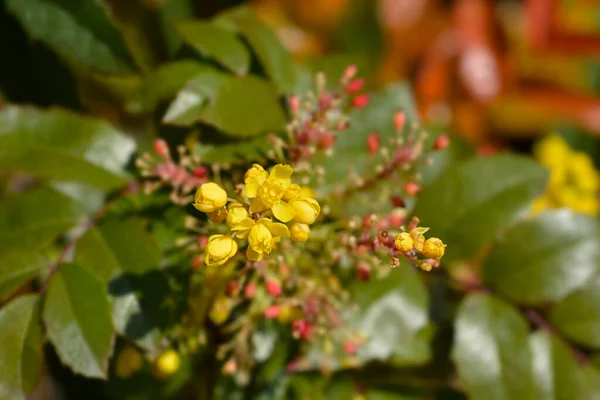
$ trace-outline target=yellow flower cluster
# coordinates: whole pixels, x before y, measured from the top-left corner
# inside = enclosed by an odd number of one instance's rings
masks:
[[[534,215],[545,209],[567,207],[579,212],[591,215],[597,215],[600,205],[598,198],[600,186],[600,175],[595,168],[591,159],[586,153],[574,151],[559,135],[551,135],[538,142],[534,149],[534,153],[539,162],[550,171],[550,179],[545,193],[534,202],[533,209]]]
[[[403,253],[407,253],[414,250],[422,254],[426,259],[440,260],[444,254],[446,245],[439,238],[433,237],[426,239],[424,235],[429,229],[424,227],[416,227],[407,232],[401,232],[395,239],[395,248]]]
[[[225,190],[215,183],[210,182],[202,185],[197,191],[194,206],[199,210],[206,213],[209,219],[216,223],[226,222],[233,234],[229,235],[221,234],[211,236],[205,249],[205,263],[209,266],[222,265],[233,257],[238,251],[238,245],[234,238],[248,239],[247,258],[252,261],[261,260],[265,254],[270,254],[274,246],[283,238],[289,237],[296,242],[306,242],[310,234],[309,224],[314,223],[320,212],[320,205],[312,196],[311,192],[291,182],[292,166],[280,164],[273,167],[269,174],[261,165],[255,164],[244,175],[245,184],[243,193],[249,204],[233,201],[226,205],[230,200]]]

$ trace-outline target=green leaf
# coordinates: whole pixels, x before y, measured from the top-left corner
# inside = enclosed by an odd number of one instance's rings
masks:
[[[145,80],[139,90],[138,98],[130,106],[129,108],[138,109],[142,112],[151,112],[162,102],[168,100],[176,95],[189,80],[203,72],[210,71],[212,68],[202,65],[195,61],[189,60],[182,60],[164,64],[151,73]]]
[[[164,123],[180,126],[190,126],[197,122],[202,111],[209,99],[213,98],[218,89],[229,76],[217,71],[207,71],[199,74],[187,82],[183,89],[178,93],[176,98],[170,105],[163,118]]]
[[[109,297],[113,306],[112,317],[116,330],[148,350],[155,350],[159,339],[156,327],[158,316],[158,309],[165,291],[160,284],[165,282],[157,272],[162,256],[161,251],[151,235],[146,230],[141,220],[134,218],[123,220],[108,220],[96,228],[90,229],[78,242],[75,255],[75,262],[100,279],[108,287]],[[146,298],[140,297],[139,292],[145,294]],[[144,279],[153,278],[148,282]]]
[[[241,137],[247,137],[273,130],[279,130],[284,127],[286,118],[282,108],[278,101],[277,96],[271,85],[267,82],[255,76],[242,76],[244,77],[226,79],[216,90],[214,97],[203,111],[201,117],[203,121],[231,135]]]
[[[125,183],[127,177],[123,169],[135,148],[134,141],[104,121],[83,117],[63,110],[55,109],[47,111],[28,107],[8,106],[0,109],[0,167],[24,171],[35,176],[60,180],[83,182],[99,188],[113,188]]]
[[[26,31],[33,39],[41,41],[67,61],[104,72],[120,74],[132,73],[132,69],[129,56],[117,30],[110,22],[103,7],[95,0],[7,0],[6,4],[9,11],[15,15]]]
[[[600,372],[594,366],[588,365],[583,368],[583,373],[585,384],[585,394],[583,398],[587,400],[600,400]]]
[[[455,338],[452,350],[452,358],[470,399],[475,400],[494,400],[535,399],[531,362],[531,355],[528,342],[528,325],[522,316],[509,305],[492,296],[478,293],[466,296],[458,309]]]
[[[26,400],[37,384],[39,380],[42,367],[43,357],[42,349],[43,339],[42,327],[40,322],[38,296],[30,294],[18,298],[2,308],[0,314],[0,399]]]
[[[28,252],[24,249],[20,249],[17,251],[13,251],[0,256],[0,301],[4,301],[9,296],[27,282],[39,276],[41,270],[51,263],[46,260],[40,254]]]
[[[89,377],[102,378],[107,378],[108,360],[112,353],[114,334],[114,329],[110,315],[111,311],[105,288],[101,281],[86,270],[75,264],[62,264],[50,281],[49,288],[46,295],[43,315],[46,324],[48,337],[54,346],[61,361],[68,366],[75,372]]]
[[[296,83],[296,75],[291,54],[286,50],[273,31],[258,19],[250,9],[246,7],[240,7],[222,14],[220,17],[221,22],[232,23],[245,37],[250,44],[264,68],[267,74],[276,85],[280,92],[289,94],[295,87]]]
[[[204,21],[186,21],[176,24],[175,29],[184,40],[199,52],[213,58],[219,63],[237,75],[243,75],[247,73],[249,69],[251,60],[249,51],[239,39],[235,33],[225,29],[213,23]]]
[[[221,163],[246,164],[250,161],[254,161],[266,157],[267,152],[273,147],[264,135],[244,140],[239,140],[234,143],[220,145],[198,144],[195,149],[194,154],[199,156],[203,163]]]
[[[565,209],[542,214],[533,219],[524,222],[507,231],[505,235],[496,242],[483,266],[483,281],[513,301],[530,304],[559,300],[583,285],[597,273],[597,261],[600,255],[600,249],[597,244],[600,239],[600,227],[595,219]]]
[[[550,315],[550,319],[553,325],[557,327],[560,331],[570,339],[582,344],[595,348],[600,348],[600,279],[595,276],[590,282],[555,305],[551,311]],[[571,264],[571,268],[578,268],[578,264]]]
[[[366,283],[361,282],[356,285],[353,292],[356,302],[363,311],[358,326],[367,336],[367,341],[363,346],[359,347],[358,356],[363,361],[392,359],[393,363],[397,365],[417,365],[422,364],[430,358],[429,337],[430,332],[427,328],[429,323],[428,314],[429,300],[425,287],[413,267],[405,266],[392,270],[389,276],[381,280],[373,280]]]
[[[584,387],[584,377],[582,371],[567,347],[562,343],[545,331],[538,331],[530,336],[529,341],[532,355],[533,371],[535,383],[535,394],[534,398],[537,400],[562,400],[583,399]]]
[[[424,186],[419,196],[414,212],[421,220],[423,226],[431,227],[430,235],[440,237],[447,245],[445,260],[467,259],[474,256],[482,247],[492,241],[499,231],[507,226],[528,207],[529,203],[542,191],[546,181],[546,171],[531,159],[511,154],[504,154],[489,158],[478,158],[456,163],[445,172],[432,184]]]

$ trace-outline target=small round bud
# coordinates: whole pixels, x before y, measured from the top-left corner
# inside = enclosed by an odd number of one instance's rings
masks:
[[[233,375],[237,370],[237,364],[234,359],[229,359],[223,366],[222,371],[224,375],[229,376]]]
[[[441,150],[445,149],[449,146],[450,142],[449,136],[447,134],[443,134],[438,136],[435,140],[434,145],[434,149],[437,150]]]
[[[424,243],[422,252],[423,256],[437,260],[441,259],[444,254],[446,245],[438,238],[434,237],[427,239]]]
[[[196,238],[197,242],[197,243],[200,250],[204,250],[204,249],[208,243],[209,238],[206,236],[200,236]]]
[[[181,360],[179,355],[174,349],[169,349],[164,352],[156,359],[153,370],[155,376],[159,378],[166,378],[174,373],[179,369],[181,364]]]
[[[407,195],[413,197],[417,195],[420,190],[420,186],[417,183],[413,182],[409,182],[404,185],[404,188]]]
[[[277,318],[280,314],[282,310],[281,306],[277,305],[271,305],[266,309],[265,313],[265,317],[268,319],[272,319]]]
[[[392,205],[396,208],[400,208],[404,207],[405,203],[401,196],[392,196],[391,199]]]
[[[141,369],[144,363],[144,360],[142,355],[135,347],[128,345],[119,354],[116,360],[115,367],[115,374],[120,378],[127,378],[131,376]]]
[[[343,73],[343,79],[347,81],[351,80],[356,74],[358,70],[358,68],[356,65],[352,64],[347,67],[346,68]]]
[[[357,350],[355,344],[349,341],[348,341],[343,344],[344,350],[348,355],[355,355]]]
[[[293,242],[299,243],[303,243],[307,241],[310,235],[310,228],[307,224],[295,223],[290,227],[290,237]]]
[[[204,257],[201,255],[197,255],[193,257],[191,263],[191,267],[193,270],[197,270],[201,268],[204,264]]]
[[[367,138],[367,148],[370,154],[374,154],[377,153],[380,147],[380,142],[381,142],[379,133],[374,132],[370,134],[369,134]]]
[[[244,291],[244,295],[247,299],[251,299],[255,296],[256,290],[256,285],[254,282],[250,282],[245,288]]]
[[[319,147],[324,150],[328,149],[332,147],[335,141],[335,137],[333,134],[329,133],[324,133],[320,138],[319,143]]]
[[[280,283],[277,280],[273,279],[268,279],[265,284],[266,289],[269,294],[274,297],[277,297],[281,295],[282,291]]]
[[[357,279],[363,281],[368,281],[370,278],[371,273],[371,269],[369,265],[364,263],[360,263],[357,268],[356,273]]]
[[[238,286],[237,282],[233,281],[231,281],[227,283],[226,288],[226,294],[229,296],[234,296],[238,294]]]
[[[300,108],[300,102],[297,96],[293,95],[289,97],[288,102],[290,109],[294,114],[298,113]]]
[[[159,157],[166,159],[170,158],[170,153],[169,148],[166,142],[162,139],[155,139],[153,143],[153,146],[156,153]]]
[[[195,168],[193,172],[193,175],[198,178],[205,178],[207,175],[207,168],[203,166],[199,166]]]
[[[396,237],[395,242],[395,248],[405,253],[410,251],[413,249],[414,243],[413,239],[409,233],[407,232],[402,232]]]
[[[293,322],[292,325],[292,330],[294,337],[298,338],[302,340],[309,340],[312,335],[313,328],[311,324],[307,320],[301,319]]]
[[[381,243],[386,243],[387,239],[389,235],[387,231],[380,231],[377,236],[378,241]]]
[[[354,97],[351,102],[351,106],[358,109],[365,108],[369,103],[369,96],[367,95],[359,95],[355,97]]]
[[[393,121],[395,129],[399,132],[402,131],[405,125],[406,121],[406,116],[404,112],[402,111],[398,111],[394,114]]]
[[[360,78],[356,79],[349,82],[346,88],[346,92],[350,94],[355,94],[361,91],[364,85],[364,79]]]

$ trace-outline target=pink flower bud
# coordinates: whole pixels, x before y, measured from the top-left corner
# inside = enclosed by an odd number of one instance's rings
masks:
[[[347,67],[346,68],[343,74],[343,80],[348,81],[350,81],[356,74],[358,69],[356,65],[352,64]]]
[[[193,172],[193,175],[198,178],[205,178],[207,175],[207,171],[206,167],[202,166],[198,166],[200,167],[195,168]]]
[[[434,145],[434,149],[437,150],[441,150],[445,149],[449,146],[450,142],[449,136],[447,134],[443,134],[438,136],[435,140]]]
[[[319,101],[319,107],[323,110],[329,109],[331,106],[333,99],[333,98],[330,93],[325,92],[321,94]]]
[[[270,279],[266,281],[266,289],[269,294],[274,297],[281,295],[282,291],[280,283],[273,279]]]
[[[359,109],[363,108],[367,106],[369,102],[369,96],[364,94],[363,95],[359,95],[353,98],[351,102],[351,106],[354,108],[358,108]]]
[[[370,134],[369,134],[367,138],[367,147],[370,154],[374,154],[375,153],[379,150],[380,146],[380,137],[378,133],[374,132]]]
[[[281,307],[278,305],[270,305],[265,312],[265,317],[269,319],[273,319],[278,317],[280,315],[281,311]]]
[[[312,335],[313,328],[311,324],[306,320],[297,320],[292,323],[292,330],[294,337],[298,338],[302,340],[309,340]]]
[[[170,154],[168,146],[166,142],[162,139],[155,139],[153,143],[154,149],[157,155],[162,158],[166,159],[170,158]]]
[[[414,182],[410,182],[405,184],[404,188],[407,195],[413,197],[417,195],[420,190],[420,186],[416,183]]]
[[[237,370],[237,366],[236,362],[232,359],[229,359],[224,365],[222,370],[223,372],[226,376],[230,376],[234,374]]]
[[[348,355],[355,355],[357,350],[355,344],[349,341],[348,341],[343,344],[344,350]]]
[[[321,136],[321,137],[319,141],[319,147],[324,150],[328,149],[332,147],[335,141],[335,136],[330,133],[326,133]]]
[[[397,131],[402,131],[405,125],[406,121],[406,117],[404,112],[402,111],[397,111],[394,115],[393,120],[394,126]]]
[[[364,80],[361,78],[353,80],[347,85],[346,90],[346,92],[350,94],[355,94],[361,91],[364,85]]]
[[[287,372],[295,372],[297,369],[297,362],[295,361],[291,361],[287,364],[286,368]]]
[[[371,273],[371,269],[369,265],[364,263],[360,263],[357,268],[356,271],[356,275],[358,280],[364,281],[368,281],[370,278]]]
[[[191,264],[191,268],[195,270],[197,270],[201,268],[204,264],[204,257],[201,255],[197,255],[192,258]]]
[[[393,228],[397,228],[401,226],[404,222],[404,218],[402,215],[396,214],[391,214],[389,218],[389,225]]]
[[[199,247],[200,250],[204,250],[204,249],[208,243],[208,237],[206,236],[199,236],[197,239],[197,243]]]
[[[300,102],[297,96],[293,95],[289,97],[288,101],[290,109],[294,114],[298,113],[300,108]]]
[[[226,291],[227,295],[232,296],[237,294],[238,292],[238,287],[237,282],[233,281],[230,281],[226,286]]]
[[[255,295],[256,291],[256,287],[257,288],[255,283],[251,282],[245,287],[244,292],[244,296],[248,299],[252,299]]]

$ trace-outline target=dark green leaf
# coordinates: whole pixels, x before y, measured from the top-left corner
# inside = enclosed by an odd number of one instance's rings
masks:
[[[203,111],[201,117],[203,121],[214,126],[223,131],[234,136],[244,137],[253,136],[273,130],[283,129],[286,119],[285,115],[275,92],[269,83],[255,76],[245,76],[243,77],[226,79],[216,90],[214,97]]]
[[[562,400],[583,399],[584,385],[582,371],[573,356],[565,345],[545,331],[538,331],[530,336],[529,340],[532,354],[533,371],[535,383],[535,400]]]
[[[467,392],[472,400],[535,400],[531,364],[531,355],[528,342],[528,324],[521,315],[509,305],[494,297],[482,294],[470,294],[464,299],[459,308],[456,323],[456,334],[452,352],[452,358]]]
[[[74,372],[90,377],[107,378],[108,360],[112,353],[114,330],[110,315],[111,311],[105,288],[101,281],[81,267],[75,264],[61,264],[57,273],[50,280],[49,288],[45,298],[44,315],[48,337],[56,349],[58,355],[62,362],[72,368]]]
[[[151,284],[155,284],[156,280],[163,283],[161,276],[154,274],[159,266],[162,255],[158,246],[152,237],[145,229],[142,222],[136,218],[125,220],[109,220],[98,227],[89,230],[78,242],[75,255],[75,261],[100,279],[108,287],[109,297],[113,306],[112,317],[116,330],[134,340],[141,346],[149,350],[155,350],[158,342],[156,301],[160,304],[163,291],[157,289],[152,285],[147,285],[143,278],[153,277]],[[142,299],[138,291],[148,297]]]
[[[361,282],[354,287],[354,296],[363,311],[358,327],[367,335],[368,340],[363,346],[359,347],[358,355],[363,361],[376,360],[386,360],[391,357],[394,364],[399,365],[409,365],[422,364],[430,358],[429,340],[430,332],[427,328],[429,323],[428,314],[429,301],[426,290],[416,271],[411,266],[402,266],[391,271],[390,275],[382,280],[372,280],[367,283]]]
[[[172,27],[178,22],[188,20],[194,17],[194,0],[170,0],[163,3],[158,12],[158,16],[163,34],[165,45],[169,58],[174,58],[181,47],[183,42],[179,36],[174,31]]]
[[[39,254],[25,249],[19,249],[0,255],[0,301],[4,300],[25,283],[37,277],[42,269],[51,263]]]
[[[57,109],[45,111],[27,107],[10,106],[0,109],[0,167],[21,170],[33,175],[61,180],[79,181],[101,188],[113,188],[123,184],[127,177],[123,170],[135,147],[134,141],[124,135],[106,122],[76,115],[66,111]]]
[[[506,227],[520,214],[525,211],[534,197],[540,193],[546,183],[546,171],[531,159],[511,154],[505,154],[494,157],[473,159],[454,164],[433,183],[424,187],[419,196],[414,212],[422,220],[422,225],[431,227],[431,235],[439,237],[447,244],[446,259],[466,259],[475,255],[482,246],[491,242],[501,229]]]
[[[597,261],[600,255],[598,243],[600,239],[600,227],[595,219],[565,210],[544,213],[533,219],[522,223],[507,231],[503,238],[498,240],[485,262],[483,268],[483,281],[514,301],[531,304],[558,300],[585,284],[589,279],[597,273]]]
[[[218,89],[228,78],[228,76],[218,71],[209,71],[199,74],[187,82],[183,89],[178,93],[176,98],[170,105],[163,119],[164,123],[181,126],[190,126],[197,122],[202,111],[209,99],[213,98]]]
[[[43,336],[41,322],[39,316],[39,309],[38,296],[31,294],[16,299],[0,310],[0,398],[9,400],[26,400],[39,381],[43,359],[42,346]]]
[[[281,93],[289,93],[295,88],[296,82],[296,75],[291,54],[286,50],[273,31],[263,23],[247,8],[242,7],[221,15],[220,19],[232,23],[246,38],[257,55],[267,74],[276,85]]]
[[[103,7],[96,0],[8,0],[6,3],[8,10],[14,14],[31,37],[44,43],[63,58],[73,63],[105,72],[122,74],[132,72],[127,52],[121,40],[118,32],[110,22]]]
[[[559,303],[555,305],[551,312],[550,317],[552,323],[564,334],[569,338],[582,344],[596,348],[600,348],[600,279],[596,277],[579,290],[571,294]],[[578,268],[578,264],[571,264],[571,268]]]
[[[214,163],[218,162],[223,163],[242,164],[246,164],[250,161],[254,161],[266,157],[267,152],[272,148],[272,145],[265,136],[258,136],[247,140],[243,140],[228,144],[222,145],[218,145],[198,144],[194,153],[200,157],[203,163]]]
[[[251,60],[249,51],[239,39],[235,33],[225,29],[211,22],[199,21],[187,21],[176,24],[176,30],[185,41],[201,53],[213,58],[222,65],[238,75],[243,75],[247,73],[249,69]]]

